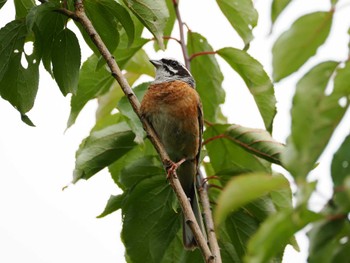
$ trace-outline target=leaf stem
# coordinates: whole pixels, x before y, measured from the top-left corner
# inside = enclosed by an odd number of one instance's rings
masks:
[[[205,55],[209,55],[216,54],[216,51],[202,51],[204,52],[200,52],[192,54],[190,58],[188,59],[191,61],[196,57]]]

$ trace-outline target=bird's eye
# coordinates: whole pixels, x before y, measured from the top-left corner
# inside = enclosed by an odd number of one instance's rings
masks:
[[[171,64],[171,66],[176,67],[177,66],[177,62],[176,61],[172,61]]]

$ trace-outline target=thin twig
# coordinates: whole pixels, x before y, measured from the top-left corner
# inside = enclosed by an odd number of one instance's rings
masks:
[[[209,200],[207,188],[207,184],[204,182],[199,182],[199,185],[198,190],[200,198],[202,205],[205,221],[205,222],[208,238],[210,248],[215,258],[215,262],[217,263],[221,263],[222,261],[220,251],[220,247],[219,247],[215,231],[212,213]],[[204,177],[199,169],[199,176],[200,178],[204,178]]]
[[[163,163],[164,167],[169,167],[169,163],[172,163],[163,146],[157,136],[152,126],[148,123],[146,119],[141,116],[140,109],[140,103],[132,90],[113,57],[105,45],[89,19],[86,15],[82,1],[83,0],[75,0],[75,13],[79,22],[80,22],[106,61],[112,73],[112,76],[116,79],[129,101],[134,111],[140,119],[146,132],[148,137],[157,151]],[[191,229],[206,262],[214,262],[214,258],[209,248],[196,220],[190,204],[177,177],[173,174],[169,177],[169,181],[178,199],[185,217],[186,221]]]
[[[214,51],[202,51],[204,52],[200,52],[192,54],[190,58],[189,57],[189,61],[193,61],[191,60],[198,56],[208,55],[212,55],[217,53]]]
[[[184,32],[184,24],[182,20],[180,12],[178,6],[178,0],[173,0],[173,3],[177,19],[179,27],[180,39],[180,43],[183,55],[184,61],[186,67],[190,72],[190,62],[186,46]]]

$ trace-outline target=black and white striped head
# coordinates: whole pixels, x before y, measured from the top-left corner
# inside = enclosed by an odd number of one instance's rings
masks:
[[[188,83],[191,87],[195,88],[195,83],[194,79],[189,71],[183,64],[176,60],[174,59],[164,58],[160,60],[150,60],[150,61],[156,68],[156,76],[154,81],[152,82],[155,84],[174,81],[177,80],[182,81]]]

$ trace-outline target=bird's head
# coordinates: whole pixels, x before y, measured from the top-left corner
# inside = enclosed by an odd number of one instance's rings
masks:
[[[164,59],[156,60],[150,60],[151,63],[155,66],[156,70],[156,76],[154,82],[155,84],[160,83],[168,82],[177,80],[182,81],[187,83],[192,87],[194,88],[195,84],[194,78],[192,76],[188,69],[180,62],[174,59],[166,58],[162,58]]]

